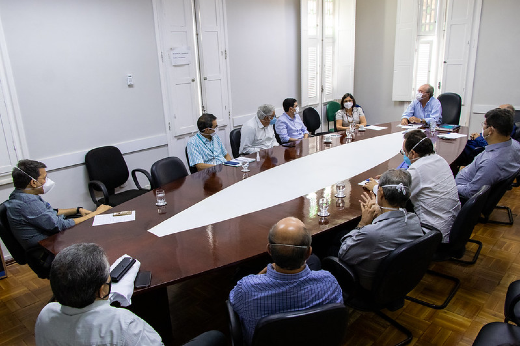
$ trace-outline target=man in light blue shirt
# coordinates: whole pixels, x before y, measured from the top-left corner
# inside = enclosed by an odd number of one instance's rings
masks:
[[[416,98],[408,107],[402,116],[401,124],[406,125],[410,123],[429,123],[434,120],[439,125],[442,121],[442,108],[439,100],[433,96],[434,90],[433,86],[426,84],[418,88]]]
[[[217,118],[211,114],[202,114],[197,121],[197,126],[200,132],[188,140],[187,145],[187,151],[189,163],[189,166],[195,166],[198,171],[232,160],[231,156],[227,152],[221,140],[216,132],[217,124]]]
[[[298,104],[296,99],[290,98],[286,98],[283,102],[284,113],[278,118],[275,124],[275,128],[276,132],[279,136],[282,143],[291,142],[297,141],[303,138],[307,138],[309,134],[299,115],[299,109]]]
[[[510,135],[513,127],[513,118],[512,114],[509,110],[497,108],[489,111],[485,115],[485,120],[482,125],[482,137],[486,140],[488,144],[483,152],[476,156],[472,163],[467,166],[458,173],[455,179],[460,198],[469,199],[484,185],[492,185],[510,177],[520,169],[520,143],[511,139]]]

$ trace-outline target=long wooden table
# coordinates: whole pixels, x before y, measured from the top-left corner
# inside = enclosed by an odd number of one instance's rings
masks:
[[[268,231],[273,224],[286,216],[294,216],[302,220],[314,236],[352,220],[360,216],[359,198],[364,189],[357,184],[366,178],[378,175],[390,168],[396,168],[402,161],[402,155],[397,151],[395,157],[351,179],[345,182],[349,196],[342,201],[335,198],[335,186],[326,187],[311,194],[263,210],[210,225],[162,237],[158,237],[147,231],[152,227],[209,196],[245,178],[239,168],[219,165],[175,181],[163,187],[166,192],[167,214],[158,214],[154,193],[147,193],[112,209],[111,211],[136,210],[136,221],[92,227],[92,222],[88,221],[41,241],[41,245],[55,254],[71,244],[82,242],[95,242],[105,249],[111,263],[124,254],[137,258],[141,263],[141,270],[152,270],[152,283],[149,288],[137,291],[135,297],[147,302],[161,300],[161,304],[167,304],[166,287],[184,280],[265,254]],[[335,137],[331,144],[323,143],[323,137],[314,137],[300,141],[293,147],[276,147],[260,152],[260,162],[251,162],[249,176],[313,153],[347,143],[344,134],[340,137]],[[430,136],[428,129],[425,133],[432,139],[437,153],[452,163],[466,145],[467,137],[451,140],[441,140],[436,135]],[[379,124],[389,128],[380,131],[368,130],[356,134],[354,142],[385,134],[402,131],[397,122]],[[329,211],[331,215],[324,220],[317,215],[317,201],[325,194],[332,196]],[[169,312],[162,326],[142,316],[155,326],[164,338],[168,338],[169,322]],[[232,200],[221,208],[234,208]],[[468,128],[462,126],[460,133],[468,134]],[[356,160],[362,160],[364,154],[360,153]],[[156,318],[160,313],[156,309],[153,314]],[[290,181],[290,177],[279,177],[286,180]]]

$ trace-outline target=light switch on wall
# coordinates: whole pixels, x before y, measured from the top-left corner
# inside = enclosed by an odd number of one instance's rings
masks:
[[[133,81],[133,77],[132,74],[128,74],[127,77],[127,83],[128,87],[133,87],[134,85]]]

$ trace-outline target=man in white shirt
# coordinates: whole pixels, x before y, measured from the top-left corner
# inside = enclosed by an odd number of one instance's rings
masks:
[[[272,122],[275,121],[275,109],[273,105],[265,104],[258,107],[257,114],[258,115],[245,122],[241,129],[241,136],[239,153],[244,154],[249,154],[257,152],[263,149],[268,149],[279,144],[276,140]]]

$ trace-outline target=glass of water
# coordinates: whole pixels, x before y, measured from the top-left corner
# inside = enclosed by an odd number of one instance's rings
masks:
[[[345,186],[344,182],[341,181],[336,183],[336,192],[335,197],[340,198],[344,198],[345,196],[344,190],[345,192]]]
[[[156,205],[159,206],[163,206],[167,204],[165,197],[165,191],[162,189],[157,189],[155,190],[156,198]]]
[[[242,170],[240,171],[244,172],[248,172],[250,171],[248,167],[249,167],[249,162],[245,161],[242,164]]]
[[[318,214],[318,216],[325,217],[330,215],[328,211],[329,203],[329,201],[325,198],[320,198],[319,201],[318,205],[320,210]]]

